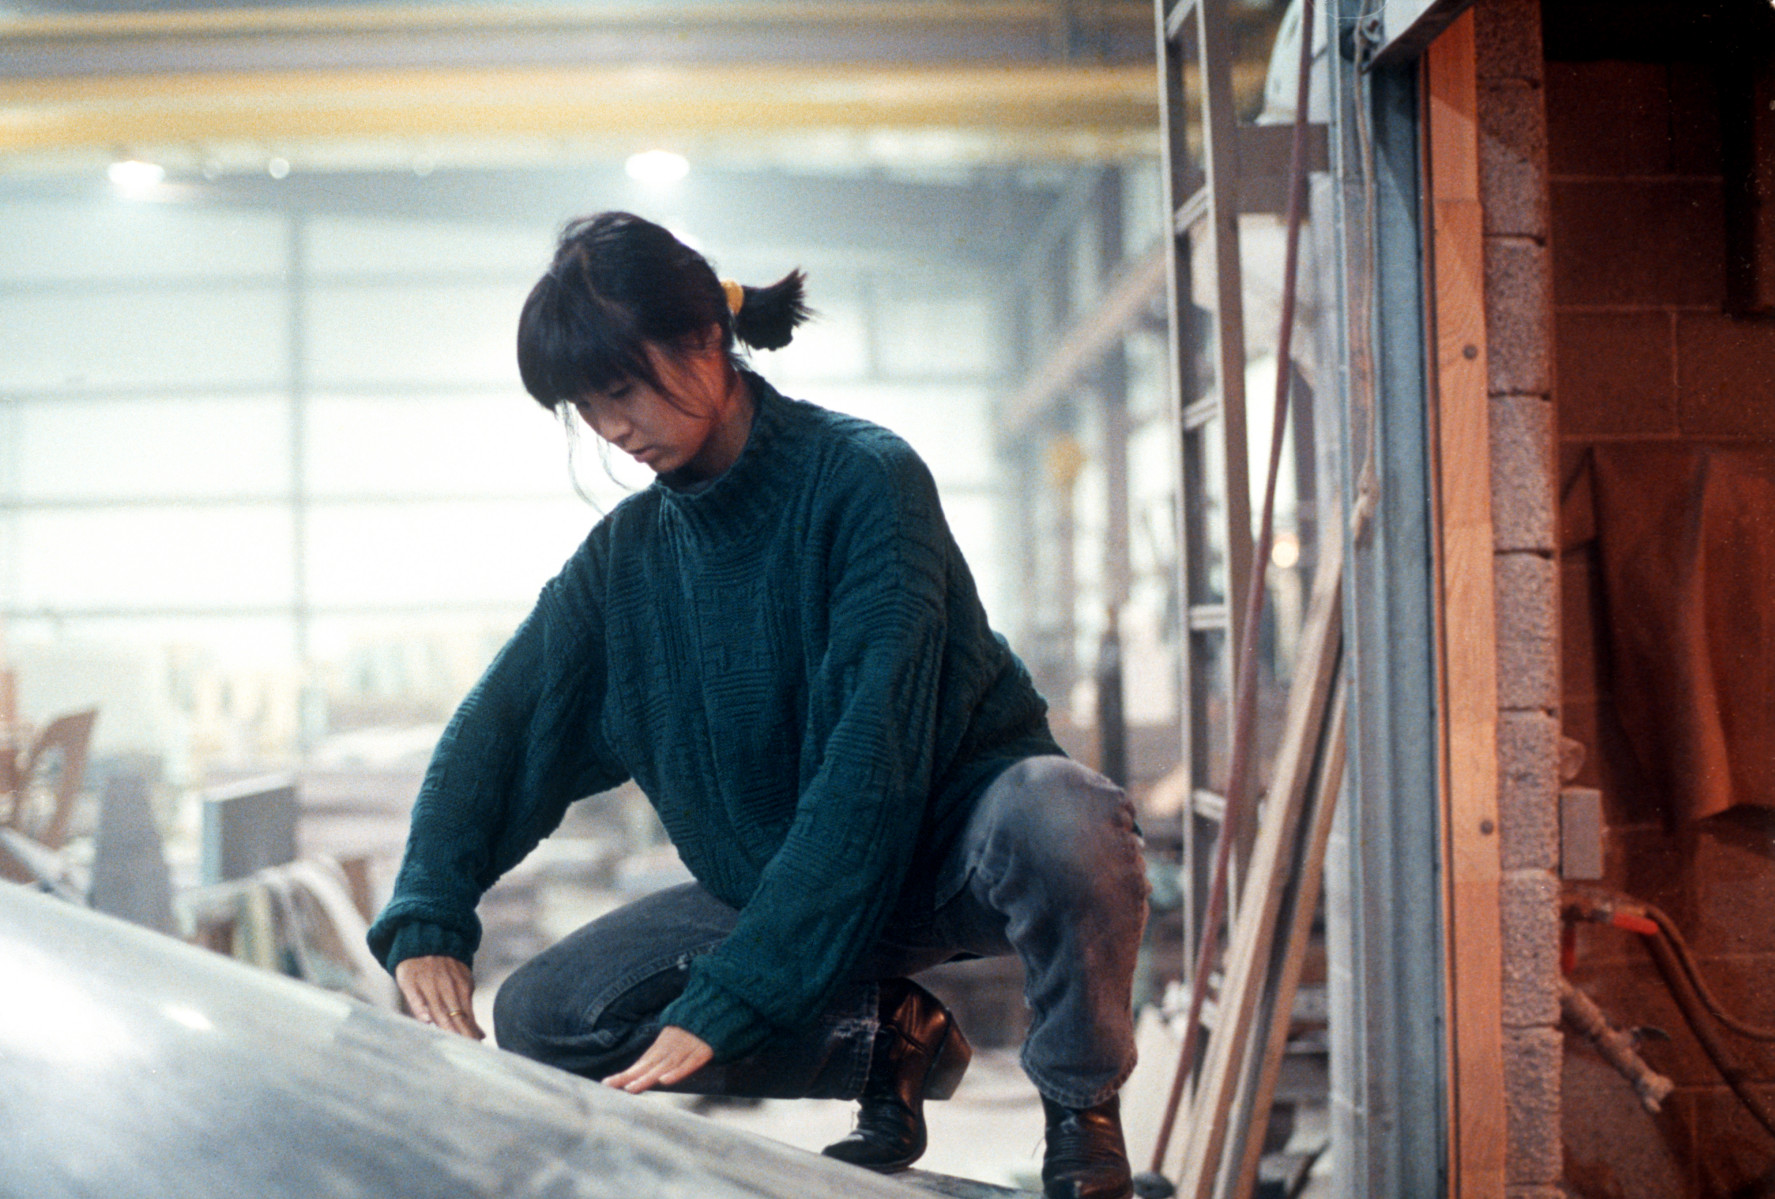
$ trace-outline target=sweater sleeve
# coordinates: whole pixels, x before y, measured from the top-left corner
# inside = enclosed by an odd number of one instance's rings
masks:
[[[446,955],[471,963],[482,932],[475,910],[482,893],[557,827],[572,801],[619,784],[628,775],[599,730],[604,670],[603,637],[594,605],[570,598],[589,595],[588,588],[571,586],[566,572],[546,587],[537,604],[457,710],[434,751],[413,809],[408,841],[390,901],[368,932],[369,947],[390,971],[409,956]]]
[[[874,941],[894,907],[915,849],[932,786],[938,684],[944,647],[947,579],[952,545],[930,474],[904,446],[899,454],[864,457],[840,486],[834,506],[827,563],[829,628],[824,655],[809,677],[808,733],[822,748],[818,766],[800,793],[791,826],[727,940],[693,965],[684,993],[663,1011],[662,1020],[697,1034],[725,1061],[752,1049],[775,1029],[799,1026],[814,1018],[865,949]]]

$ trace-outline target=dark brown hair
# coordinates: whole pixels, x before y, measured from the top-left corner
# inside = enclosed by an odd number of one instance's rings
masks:
[[[810,316],[804,301],[804,274],[797,269],[766,288],[744,287],[744,302],[738,314],[730,313],[724,288],[706,259],[663,227],[627,212],[607,212],[571,221],[561,233],[553,262],[524,303],[517,334],[518,365],[525,389],[545,408],[553,409],[631,378],[661,387],[646,350],[649,342],[667,349],[682,349],[713,326],[720,328],[723,349],[732,356],[737,344],[771,350],[790,343],[794,328]]]

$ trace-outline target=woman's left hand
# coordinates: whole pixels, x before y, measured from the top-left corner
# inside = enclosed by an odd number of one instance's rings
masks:
[[[603,1080],[606,1085],[635,1094],[644,1092],[657,1085],[671,1085],[686,1079],[712,1060],[713,1054],[711,1047],[697,1036],[675,1026],[666,1026],[642,1056],[626,1070]]]

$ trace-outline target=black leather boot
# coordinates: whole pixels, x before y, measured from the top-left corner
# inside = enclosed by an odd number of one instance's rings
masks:
[[[905,1169],[922,1155],[927,1145],[922,1101],[951,1098],[971,1059],[971,1048],[949,1010],[927,991],[906,979],[893,979],[880,984],[880,1025],[872,1046],[870,1066],[854,1131],[822,1150],[825,1155],[880,1173]]]
[[[1134,1192],[1119,1114],[1119,1097],[1112,1096],[1108,1101],[1087,1109],[1066,1108],[1043,1097],[1042,1101],[1046,1120],[1046,1143],[1042,1173],[1045,1199],[1128,1199]]]

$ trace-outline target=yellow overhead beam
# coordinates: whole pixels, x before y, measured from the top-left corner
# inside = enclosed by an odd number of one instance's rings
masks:
[[[1150,66],[819,66],[674,64],[658,66],[262,71],[0,80],[0,153],[228,141],[287,142],[327,138],[624,135],[639,139],[818,129],[959,129],[1035,133],[1123,136],[1156,128],[1157,91]]]
[[[445,5],[381,4],[203,9],[119,13],[22,15],[0,18],[0,42],[30,40],[82,41],[171,37],[217,37],[271,33],[367,33],[455,30],[611,29],[677,25],[694,34],[719,33],[723,28],[792,25],[842,28],[860,33],[896,27],[918,31],[1059,24],[1068,18],[1094,28],[1127,28],[1150,33],[1153,17],[1148,0],[1108,0],[1072,12],[1054,0],[882,0],[865,4],[837,4],[797,0],[739,3],[726,0],[685,3],[604,3],[596,5]]]

